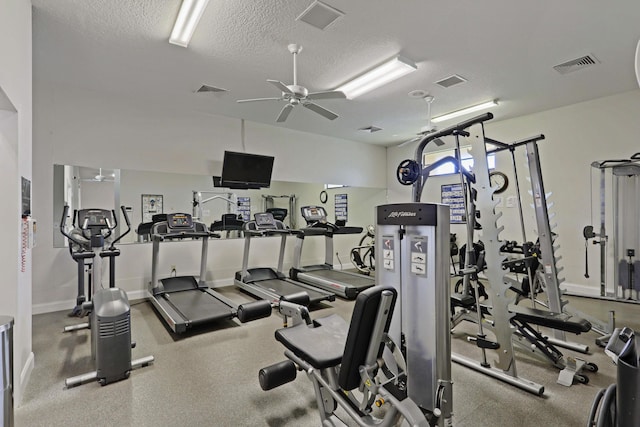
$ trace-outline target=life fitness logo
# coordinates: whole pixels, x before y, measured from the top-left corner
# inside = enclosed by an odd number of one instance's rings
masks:
[[[413,217],[417,216],[417,212],[399,211],[394,211],[389,213],[388,218],[408,217]]]

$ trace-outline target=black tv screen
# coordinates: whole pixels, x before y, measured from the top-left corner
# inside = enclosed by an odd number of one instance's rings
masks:
[[[225,151],[223,163],[221,180],[223,187],[242,189],[250,189],[267,188],[270,186],[274,157],[236,152]]]

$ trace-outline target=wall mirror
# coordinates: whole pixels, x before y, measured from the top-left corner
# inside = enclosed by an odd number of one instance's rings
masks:
[[[133,231],[122,239],[121,244],[143,243],[147,241],[144,235],[137,232],[141,224],[148,222],[153,215],[165,213],[180,212],[190,213],[209,226],[222,220],[223,215],[233,214],[252,219],[254,214],[270,208],[287,209],[287,215],[283,222],[292,228],[301,228],[306,225],[300,213],[301,206],[322,204],[328,213],[330,222],[345,218],[348,225],[365,227],[374,222],[374,207],[386,202],[386,190],[380,188],[348,187],[326,188],[325,184],[272,181],[271,187],[259,190],[232,190],[214,186],[212,176],[120,169],[112,169],[67,165],[54,165],[53,188],[54,220],[54,247],[65,247],[65,239],[58,230],[64,205],[70,205],[70,216],[74,209],[92,208],[115,209],[118,216],[119,230],[127,230],[118,208],[122,205],[127,207]],[[220,232],[222,238],[237,238],[241,234],[235,230]],[[323,205],[320,199],[320,194],[325,190],[327,197]],[[71,227],[71,218],[67,218],[67,226]]]

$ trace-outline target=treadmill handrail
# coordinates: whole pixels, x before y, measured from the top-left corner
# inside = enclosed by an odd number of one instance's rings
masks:
[[[291,230],[283,229],[271,229],[257,230],[253,230],[245,229],[244,232],[249,235],[254,236],[262,236],[279,235],[286,234],[284,235],[292,234]]]
[[[152,234],[152,239],[160,241],[166,240],[170,240],[184,238],[199,238],[203,237],[207,238],[211,237],[215,238],[219,238],[220,234],[209,232],[182,231],[181,231],[182,232],[175,232],[164,234]]]

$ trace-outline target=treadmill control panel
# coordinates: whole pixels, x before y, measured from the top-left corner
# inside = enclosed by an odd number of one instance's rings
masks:
[[[255,222],[258,229],[276,229],[277,227],[276,221],[274,217],[271,213],[255,213],[254,218]]]
[[[171,214],[167,214],[167,225],[169,229],[176,230],[174,229],[182,230],[186,230],[193,229],[194,226],[192,216],[186,213],[175,213]]]
[[[303,217],[308,224],[318,222],[327,222],[327,215],[326,211],[324,207],[318,206],[306,206],[301,208],[301,212]]]

